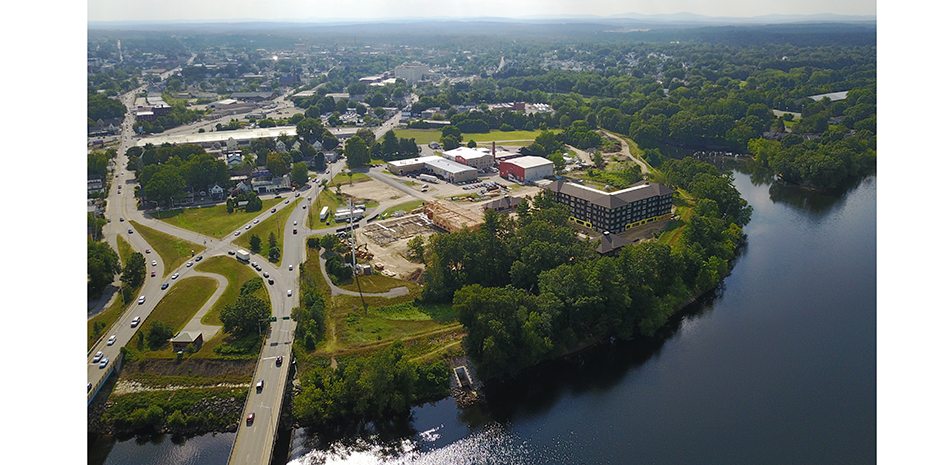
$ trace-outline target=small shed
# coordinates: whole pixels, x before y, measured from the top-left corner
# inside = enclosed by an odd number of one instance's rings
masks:
[[[192,351],[197,351],[203,346],[203,336],[201,332],[195,331],[182,331],[170,340],[174,352],[185,351],[192,347]]]

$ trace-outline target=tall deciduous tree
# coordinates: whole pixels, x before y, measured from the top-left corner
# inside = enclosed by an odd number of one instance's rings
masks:
[[[268,302],[253,295],[240,295],[233,304],[229,305],[222,309],[220,317],[225,331],[233,335],[241,337],[246,336],[267,327],[269,318],[271,314],[271,309]]]
[[[370,159],[368,147],[362,139],[357,136],[354,136],[346,142],[345,151],[348,165],[352,168],[359,168],[369,165]]]

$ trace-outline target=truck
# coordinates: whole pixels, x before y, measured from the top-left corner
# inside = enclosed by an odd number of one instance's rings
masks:
[[[325,206],[321,209],[320,214],[320,221],[325,221],[329,213],[329,206]]]
[[[432,175],[426,174],[419,174],[418,178],[424,181],[432,183],[437,183],[439,182],[438,178]]]
[[[236,259],[245,263],[248,263],[250,260],[250,253],[244,249],[240,249],[235,252]]]

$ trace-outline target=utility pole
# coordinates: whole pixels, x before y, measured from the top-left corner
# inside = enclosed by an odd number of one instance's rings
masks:
[[[353,223],[353,207],[351,196],[348,202],[349,208],[349,234],[351,242],[352,256],[352,266],[355,279],[363,307],[364,312],[367,316],[367,305],[363,296],[356,266],[356,255],[355,236],[352,223]]]

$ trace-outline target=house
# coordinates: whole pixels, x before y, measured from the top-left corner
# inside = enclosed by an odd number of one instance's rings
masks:
[[[607,192],[567,181],[552,181],[544,187],[553,196],[556,201],[567,206],[571,215],[569,219],[579,224],[597,231],[617,234],[629,228],[668,217],[672,212],[674,190],[662,184],[646,182],[613,192]]]
[[[263,178],[254,178],[251,182],[251,189],[260,194],[290,189],[291,185],[290,176],[286,174],[279,177],[273,177],[269,179]]]
[[[277,152],[281,152],[282,153],[287,152],[287,148],[285,143],[281,140],[277,140],[275,147]]]
[[[234,189],[235,192],[248,192],[252,190],[252,187],[250,183],[246,180],[242,180],[237,183]]]
[[[217,200],[221,199],[224,195],[225,191],[222,187],[216,184],[209,189],[209,193],[212,198]]]
[[[514,210],[519,204],[522,198],[507,196],[486,203],[482,206],[484,210],[493,210],[497,212],[502,212]]]
[[[89,195],[96,194],[103,191],[103,186],[104,184],[102,178],[91,178],[87,180],[87,194]]]
[[[197,351],[203,346],[203,336],[201,332],[197,331],[182,331],[170,340],[174,352],[186,351],[187,350]]]

